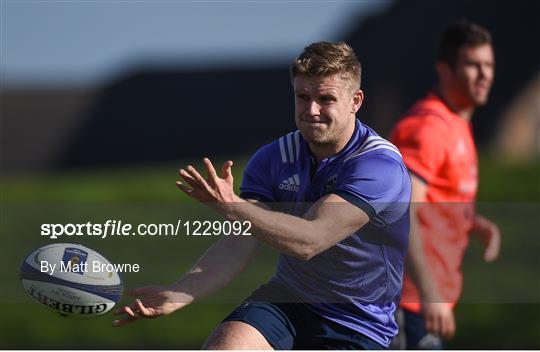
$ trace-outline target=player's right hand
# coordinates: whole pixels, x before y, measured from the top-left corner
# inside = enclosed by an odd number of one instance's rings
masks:
[[[430,333],[435,334],[444,338],[449,339],[453,337],[455,333],[455,321],[452,308],[450,304],[437,302],[438,303],[424,303],[422,306],[422,312],[424,317],[426,330]]]
[[[145,286],[126,291],[128,295],[136,298],[131,304],[118,309],[113,312],[114,315],[122,316],[111,324],[116,327],[122,326],[135,321],[141,318],[155,318],[169,314],[190,303],[190,297],[167,286]]]

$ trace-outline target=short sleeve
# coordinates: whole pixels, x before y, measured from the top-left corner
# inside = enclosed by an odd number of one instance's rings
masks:
[[[253,199],[264,202],[274,202],[272,177],[273,173],[271,169],[271,153],[272,143],[259,149],[252,157],[249,161],[244,171],[243,179],[240,188],[240,196],[245,199]]]
[[[409,170],[427,183],[431,183],[438,173],[440,169],[444,164],[446,147],[448,142],[444,132],[445,125],[437,119],[432,119],[417,117],[408,117],[400,122],[393,131],[390,139],[392,143],[398,147],[403,157],[404,162]]]
[[[334,193],[340,196],[349,202],[357,206],[366,212],[370,218],[374,217],[384,210],[390,205],[392,205],[404,198],[404,190],[409,178],[405,167],[398,161],[382,153],[374,152],[362,157],[354,158],[349,160],[338,177]],[[409,202],[406,198],[405,202]]]

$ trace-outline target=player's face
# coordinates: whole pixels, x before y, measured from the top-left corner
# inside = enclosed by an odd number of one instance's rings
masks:
[[[464,47],[460,50],[456,67],[452,70],[451,83],[455,93],[463,105],[468,105],[476,107],[483,105],[487,102],[494,76],[494,65],[495,67],[494,54],[491,45],[486,44],[475,47]]]
[[[323,77],[309,77],[301,75],[294,78],[295,108],[295,121],[304,139],[310,143],[321,145],[333,144],[338,145],[343,144],[343,140],[347,141],[354,130],[355,116],[363,100],[363,93],[359,90],[355,91],[351,88],[351,84],[338,75],[334,75]]]

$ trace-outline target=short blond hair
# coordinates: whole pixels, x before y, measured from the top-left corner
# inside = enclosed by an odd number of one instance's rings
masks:
[[[299,75],[304,75],[310,77],[323,77],[338,74],[345,80],[350,82],[354,90],[360,89],[361,85],[361,65],[354,51],[349,45],[344,42],[331,43],[331,42],[322,41],[311,44],[304,48],[303,52],[292,63],[290,69],[290,74],[291,82],[293,82],[295,77]]]

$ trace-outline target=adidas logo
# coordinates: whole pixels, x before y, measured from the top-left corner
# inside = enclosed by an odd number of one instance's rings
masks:
[[[279,189],[282,190],[297,192],[299,191],[300,181],[298,174],[294,174],[293,176],[289,177],[281,182],[279,185]]]

